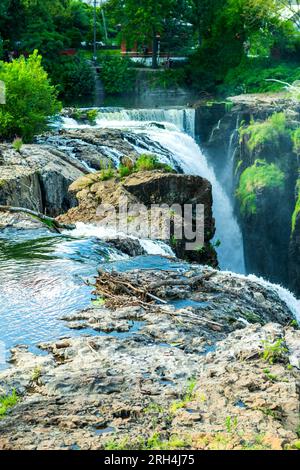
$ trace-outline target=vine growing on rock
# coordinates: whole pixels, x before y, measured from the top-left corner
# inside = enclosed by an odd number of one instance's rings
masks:
[[[239,186],[236,193],[240,203],[240,208],[242,215],[253,215],[257,213],[257,196],[259,191],[266,188],[282,190],[284,186],[285,178],[284,174],[276,164],[269,164],[264,160],[256,160],[254,164],[243,172],[240,178]]]
[[[292,222],[292,232],[294,232],[296,227],[297,220],[300,213],[300,179],[298,179],[296,188],[297,192],[297,198],[294,213],[293,211]]]
[[[258,147],[268,142],[272,142],[274,144],[278,144],[280,137],[284,136],[289,134],[288,126],[285,114],[283,112],[279,113],[275,113],[264,122],[252,122],[250,126],[244,127],[240,129],[240,136],[242,140],[244,136],[248,136],[247,145],[250,151],[254,151]]]

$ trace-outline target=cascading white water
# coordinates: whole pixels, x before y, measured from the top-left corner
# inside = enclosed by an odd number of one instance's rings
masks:
[[[231,270],[238,273],[244,273],[245,271],[242,234],[233,212],[233,208],[229,198],[217,180],[212,168],[208,166],[207,161],[203,153],[193,138],[180,132],[165,132],[149,131],[148,134],[162,145],[172,152],[183,171],[188,174],[199,175],[207,179],[211,182],[213,190],[214,207],[214,214],[216,221],[216,239],[220,239],[221,244],[218,250],[218,255],[220,266],[223,270]]]
[[[125,110],[117,108],[100,108],[98,116],[96,120],[96,127],[131,129],[145,128],[145,124],[149,127],[153,126],[157,123],[162,123],[174,130],[176,129],[194,136],[195,134],[195,112],[192,108],[188,109],[131,109]],[[74,118],[63,117],[63,126],[66,128],[90,128],[90,124],[79,124]],[[171,127],[167,125],[171,123]]]
[[[187,174],[199,175],[209,180],[213,186],[214,209],[217,230],[216,239],[220,240],[222,244],[218,248],[218,256],[221,268],[239,273],[245,273],[242,235],[236,219],[234,215],[232,206],[229,198],[217,180],[214,171],[208,164],[206,158],[194,139],[195,131],[195,109],[142,109],[136,110],[100,109],[97,120],[97,127],[125,129],[134,133],[136,137],[135,149],[141,153],[149,152],[157,154],[163,162],[178,166]],[[79,127],[76,121],[67,118],[64,122],[64,127]],[[144,140],[147,135],[148,141]]]

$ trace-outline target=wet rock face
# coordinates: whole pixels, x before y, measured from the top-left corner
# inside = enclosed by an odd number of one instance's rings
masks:
[[[289,279],[292,290],[300,297],[300,214],[298,214],[294,232],[293,231],[292,237],[290,242],[289,253]]]
[[[96,129],[82,129],[60,130],[58,134],[47,134],[38,138],[39,144],[55,148],[65,153],[71,157],[78,159],[78,161],[84,162],[91,168],[98,170],[103,166],[110,164],[114,167],[121,156],[131,156],[135,159],[137,155],[132,145],[127,142],[126,133],[116,129]]]
[[[40,212],[44,212],[50,215],[55,216],[62,212],[67,210],[75,204],[75,199],[69,194],[68,189],[69,185],[76,179],[84,174],[83,168],[72,164],[64,155],[59,152],[49,150],[38,145],[24,145],[20,153],[13,151],[9,145],[1,144],[2,163],[0,169],[0,204],[27,208]]]
[[[170,236],[176,220],[181,226],[185,212],[185,205],[193,206],[192,227],[194,231],[196,227],[204,231],[205,246],[203,250],[185,251],[187,240],[184,236],[182,240],[177,239],[171,244],[177,256],[190,260],[216,267],[218,263],[216,253],[210,242],[215,234],[215,223],[212,213],[212,193],[211,184],[205,179],[198,176],[192,176],[169,173],[165,173],[161,171],[149,171],[134,174],[122,180],[116,178],[106,181],[100,181],[99,174],[92,174],[81,178],[70,186],[70,191],[75,194],[79,204],[77,208],[72,208],[68,213],[58,218],[64,222],[100,222],[107,219],[107,213],[98,210],[100,205],[114,206],[118,215],[121,202],[125,196],[129,205],[144,205],[148,211],[145,215],[145,226],[150,215],[151,205],[163,206],[168,205],[163,210],[167,220],[174,219],[170,221],[171,229],[166,240],[172,242]],[[131,210],[128,219],[129,234],[135,235],[136,218],[138,214]],[[196,225],[196,204],[204,205],[204,220],[198,220]],[[181,213],[172,215],[172,205],[178,205]],[[161,217],[160,208],[157,208],[157,217]],[[148,235],[139,238],[148,238]]]
[[[243,235],[246,267],[247,271],[269,279],[273,282],[284,284],[299,296],[300,277],[299,266],[299,250],[300,244],[297,230],[292,234],[292,216],[295,206],[295,187],[298,176],[298,164],[289,133],[280,137],[277,142],[266,142],[250,151],[247,145],[248,136],[244,135],[240,142],[238,130],[242,123],[247,126],[253,120],[257,122],[263,122],[275,113],[284,112],[292,128],[296,128],[300,120],[299,107],[296,103],[288,100],[280,94],[272,95],[261,95],[243,95],[231,98],[232,104],[231,109],[221,109],[220,105],[206,106],[202,104],[197,112],[200,117],[206,113],[210,114],[210,128],[203,137],[202,144],[206,150],[208,157],[224,187],[235,203],[236,209]],[[255,214],[242,214],[240,210],[240,202],[236,197],[242,172],[255,163],[258,159],[264,160],[269,164],[276,164],[285,174],[284,191],[279,191],[275,188],[263,188],[257,191],[257,209]]]
[[[293,318],[275,292],[265,289],[258,284],[224,273],[195,267],[184,272],[135,272],[124,274],[124,280],[132,283],[137,282],[146,287],[151,283],[169,280],[169,285],[159,287],[154,293],[174,303],[167,305],[137,304],[133,297],[130,304],[112,308],[107,306],[95,307],[64,319],[71,328],[83,330],[80,337],[62,339],[39,347],[49,355],[34,355],[25,348],[17,347],[12,352],[12,367],[0,373],[0,394],[5,394],[15,388],[21,397],[20,401],[0,423],[0,449],[104,449],[112,439],[126,448],[138,448],[157,432],[162,441],[170,442],[172,436],[176,436],[180,448],[213,449],[221,445],[226,449],[252,447],[280,449],[296,441],[299,413],[298,383],[300,378],[300,332],[284,325]],[[213,275],[192,287],[173,285],[176,279],[190,279],[198,275],[207,276],[208,272]],[[270,361],[262,354],[276,343],[280,345],[275,359]],[[95,330],[96,336],[83,336],[86,328]],[[278,324],[268,323],[272,317]],[[249,324],[253,321],[267,324]]]

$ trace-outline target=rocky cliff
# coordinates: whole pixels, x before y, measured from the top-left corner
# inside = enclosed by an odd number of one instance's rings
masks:
[[[260,275],[271,280],[288,286],[299,295],[300,291],[299,262],[299,247],[298,224],[293,219],[298,199],[297,183],[299,171],[298,150],[299,152],[298,131],[300,124],[300,106],[283,95],[248,95],[231,98],[227,103],[201,104],[196,111],[198,132],[208,157],[225,189],[234,200],[243,234],[246,266],[247,271]]]

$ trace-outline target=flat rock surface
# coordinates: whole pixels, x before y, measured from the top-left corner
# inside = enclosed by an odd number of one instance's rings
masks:
[[[180,273],[147,271],[143,273],[135,271],[123,275],[122,280],[135,285],[152,286],[151,292],[168,301],[167,305],[154,304],[134,298],[120,306],[101,305],[63,319],[70,327],[82,329],[82,335],[76,338],[66,338],[38,346],[47,355],[35,355],[20,345],[12,351],[11,367],[0,374],[0,394],[6,394],[15,388],[20,397],[19,402],[0,423],[0,449],[48,449],[161,448],[230,449],[280,449],[296,444],[299,421],[299,382],[300,332],[289,325],[293,317],[288,309],[275,292],[240,277],[203,268],[195,267]],[[190,285],[174,285],[179,278],[185,281],[204,275],[206,280]],[[154,285],[169,279],[169,284],[155,288]]]

